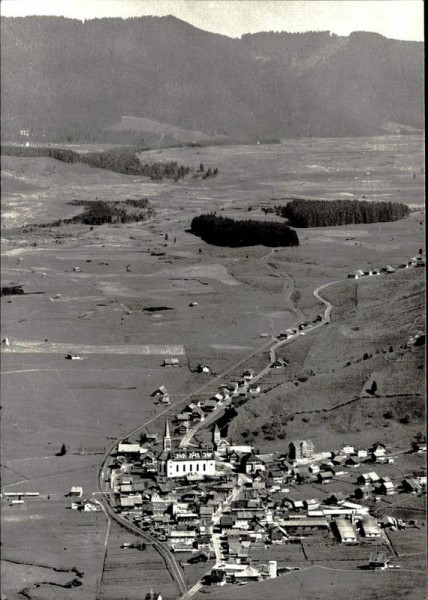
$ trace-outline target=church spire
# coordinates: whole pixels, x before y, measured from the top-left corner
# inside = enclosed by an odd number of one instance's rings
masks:
[[[217,423],[214,428],[213,439],[214,445],[217,446],[220,441],[221,437],[220,428],[219,430]]]
[[[165,451],[170,451],[171,449],[171,439],[168,420],[167,418],[165,425],[165,431],[163,441],[163,447]]]

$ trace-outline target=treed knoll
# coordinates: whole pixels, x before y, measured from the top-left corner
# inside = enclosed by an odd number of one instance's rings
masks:
[[[284,224],[276,222],[248,220],[237,221],[233,219],[217,216],[214,214],[203,214],[193,219],[191,225],[191,231],[205,241],[214,245],[230,247],[250,246],[261,244],[269,247],[290,246],[295,246],[299,245],[299,240],[296,232]]]
[[[58,160],[62,162],[71,163],[81,162],[93,167],[109,170],[128,175],[140,175],[149,177],[154,180],[161,180],[165,177],[176,181],[190,173],[190,167],[181,165],[176,162],[157,162],[150,164],[144,164],[137,158],[135,149],[114,149],[102,152],[80,153],[75,152],[68,149],[28,146],[10,146],[1,146],[1,154],[9,156],[32,157],[39,157],[46,156]]]
[[[407,205],[399,203],[352,200],[335,200],[331,201],[294,199],[285,205],[275,207],[276,213],[280,216],[287,218],[289,224],[294,227],[312,227],[335,226],[354,224],[363,224],[394,221],[407,217],[411,211]]]
[[[374,135],[386,131],[386,123],[423,129],[424,125],[424,43],[391,40],[376,34],[358,32],[347,36],[337,36],[326,32],[288,33],[259,33],[235,39],[200,30],[173,17],[109,18],[81,21],[60,17],[1,18],[2,55],[2,135],[5,140],[27,127],[35,139],[81,140],[99,139],[106,130],[125,116],[140,117],[209,135],[249,140],[289,137]]]

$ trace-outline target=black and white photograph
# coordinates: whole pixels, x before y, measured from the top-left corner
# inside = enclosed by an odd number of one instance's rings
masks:
[[[1,600],[426,600],[426,294],[424,2],[417,0],[1,0],[1,495]]]

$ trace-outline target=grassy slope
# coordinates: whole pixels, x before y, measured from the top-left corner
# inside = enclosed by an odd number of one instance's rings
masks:
[[[410,336],[423,326],[424,288],[424,273],[420,270],[412,270],[399,273],[389,278],[384,277],[358,282],[344,281],[324,292],[334,306],[332,324],[286,347],[280,353],[292,362],[286,372],[287,381],[262,398],[250,401],[239,414],[234,434],[250,429],[252,431],[259,429],[280,411],[282,422],[285,415],[294,415],[294,419],[282,428],[288,440],[298,437],[311,437],[320,449],[332,448],[345,441],[362,443],[362,436],[368,443],[378,439],[389,442],[393,439],[396,446],[408,447],[411,436],[423,427],[424,403],[423,371],[424,361],[424,348],[402,348]],[[378,383],[377,398],[371,398],[366,390],[374,380]],[[412,416],[407,426],[397,421],[408,413]],[[395,418],[385,420],[382,415],[391,409]],[[339,408],[334,407],[353,399],[357,401]],[[269,445],[283,447],[284,441],[276,441]],[[372,356],[366,360],[362,359],[366,353]],[[301,375],[306,381],[297,381]],[[356,288],[358,292],[358,300],[356,305]]]

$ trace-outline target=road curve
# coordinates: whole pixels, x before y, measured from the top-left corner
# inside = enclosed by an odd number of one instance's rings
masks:
[[[187,592],[188,588],[181,570],[174,556],[165,545],[154,537],[128,521],[123,517],[114,511],[109,501],[109,493],[102,489],[101,476],[99,480],[104,507],[107,514],[125,528],[141,537],[150,544],[157,550],[164,560],[168,569],[179,588],[181,594],[185,594]]]
[[[143,531],[138,527],[130,523],[120,515],[114,511],[109,500],[109,493],[105,489],[104,471],[110,456],[115,447],[126,438],[130,437],[149,424],[167,414],[174,408],[186,402],[192,397],[212,385],[215,381],[223,378],[238,367],[270,347],[270,355],[276,359],[276,350],[300,337],[297,334],[286,340],[278,340],[273,338],[261,347],[239,361],[197,389],[169,406],[144,423],[134,428],[116,440],[105,453],[99,470],[98,483],[104,505],[110,517],[132,532],[137,534],[151,544],[164,559],[167,567],[178,586],[181,593],[190,598],[198,590],[197,585],[189,592],[181,570],[173,554],[166,545],[159,541],[153,536]],[[333,281],[318,287],[312,294],[326,307],[323,319],[308,331],[312,331],[329,322],[332,310],[332,304],[320,296],[319,291],[339,281]],[[271,365],[271,359],[268,365],[254,377],[252,381],[260,380],[269,370]],[[206,425],[216,419],[207,418],[201,426]]]

